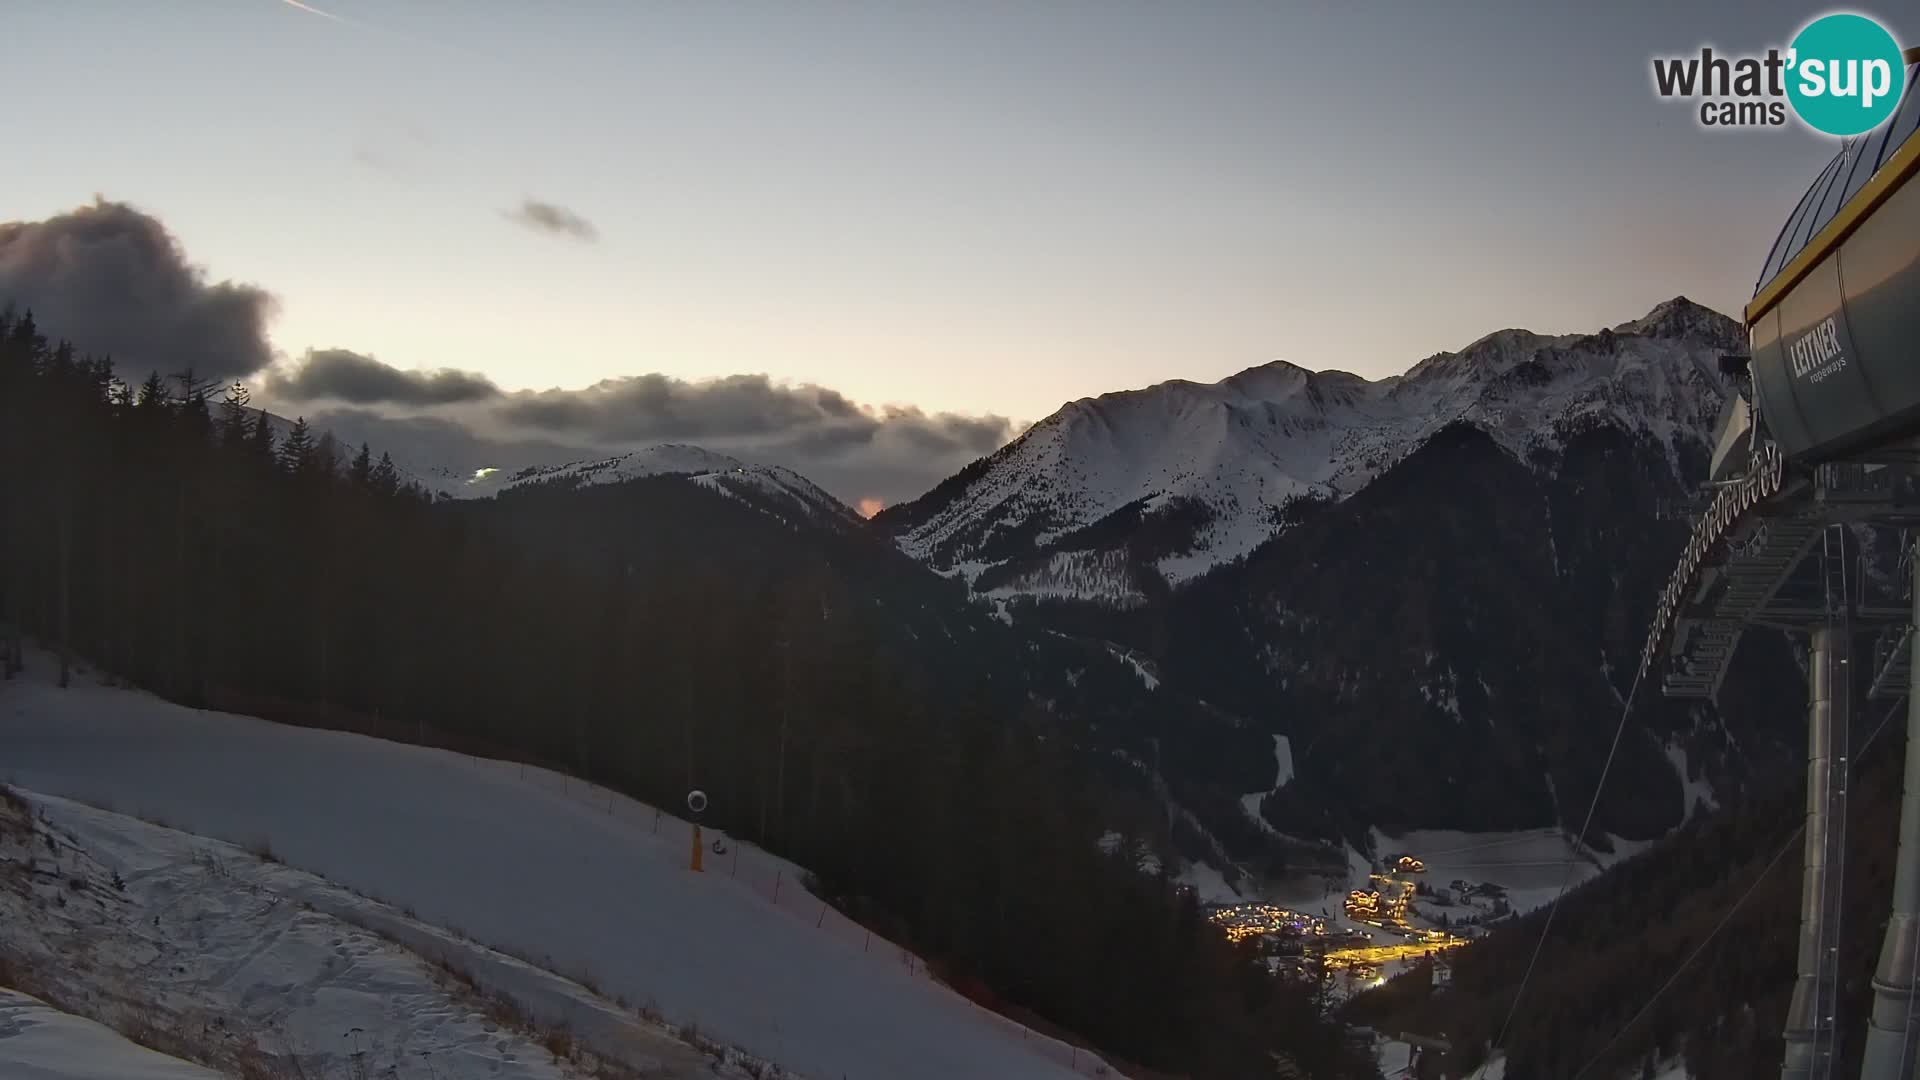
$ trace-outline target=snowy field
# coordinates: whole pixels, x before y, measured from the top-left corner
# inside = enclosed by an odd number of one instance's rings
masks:
[[[0,1077],[12,1080],[223,1080],[218,1073],[139,1047],[105,1026],[61,1011],[31,996],[0,988]]]
[[[1524,914],[1555,901],[1565,883],[1568,892],[1601,873],[1605,868],[1650,846],[1650,842],[1633,842],[1612,838],[1613,853],[1598,852],[1583,846],[1576,849],[1559,829],[1546,828],[1515,832],[1477,833],[1442,830],[1416,830],[1393,836],[1374,830],[1375,849],[1384,857],[1405,851],[1426,862],[1425,881],[1437,890],[1457,879],[1501,885],[1516,914]]]
[[[556,774],[422,748],[175,707],[143,694],[79,682],[66,692],[49,685],[46,659],[36,656],[27,676],[0,687],[0,779],[248,847],[269,846],[284,863],[407,912],[409,923],[444,928],[630,1002],[653,1004],[666,1019],[810,1077],[877,1080],[1098,1075],[1103,1067],[1091,1054],[1039,1036],[970,1003],[927,977],[922,963],[835,914],[799,888],[794,867],[742,843],[698,874],[687,872],[688,827],[668,814]]]
[[[603,1060],[664,1080],[723,1076],[749,1080],[742,1062],[720,1067],[663,1027],[557,976],[440,931],[313,876],[266,860],[233,845],[178,832],[53,797],[27,795],[34,817],[0,806],[0,947],[9,980],[121,1031],[147,1033],[146,1042],[238,1075],[380,1076],[388,1080],[554,1080],[595,1074]],[[509,991],[533,1011],[513,1008],[481,988]],[[563,1030],[569,1039],[546,1048],[540,1040]],[[574,1052],[590,1042],[600,1054]]]

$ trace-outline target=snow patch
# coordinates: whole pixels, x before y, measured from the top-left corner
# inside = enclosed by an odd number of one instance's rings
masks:
[[[1500,886],[1515,914],[1524,914],[1555,901],[1564,886],[1569,891],[1603,872],[1606,868],[1647,848],[1652,842],[1632,842],[1609,836],[1613,852],[1602,852],[1584,845],[1572,845],[1564,832],[1556,828],[1480,833],[1451,830],[1412,830],[1393,837],[1376,828],[1372,832],[1375,849],[1385,855],[1408,853],[1423,861],[1427,868],[1423,878],[1435,889],[1449,886],[1456,880]]]
[[[224,1080],[220,1074],[136,1045],[108,1027],[62,1011],[28,995],[0,987],[0,1075],[13,1080],[205,1080]]]
[[[1688,757],[1683,747],[1670,743],[1664,748],[1667,758],[1673,766],[1682,787],[1683,805],[1683,822],[1689,820],[1694,816],[1697,806],[1703,805],[1709,810],[1718,809],[1717,797],[1710,783],[1704,775],[1696,779],[1689,779]]]
[[[1182,861],[1180,870],[1173,878],[1178,882],[1192,887],[1198,900],[1204,904],[1233,904],[1241,902],[1246,898],[1230,885],[1219,871],[1207,863],[1190,863]]]
[[[1274,784],[1268,789],[1247,794],[1241,797],[1241,804],[1248,817],[1268,833],[1276,832],[1266,820],[1261,811],[1261,803],[1267,797],[1276,793],[1294,778],[1293,761],[1288,737],[1283,735],[1273,735],[1276,771]]]

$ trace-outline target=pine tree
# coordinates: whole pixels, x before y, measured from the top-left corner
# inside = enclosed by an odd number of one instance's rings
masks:
[[[331,479],[336,475],[340,454],[337,441],[331,431],[323,431],[315,443],[311,459],[310,470],[314,476],[323,479]]]
[[[152,371],[142,385],[136,399],[137,407],[148,410],[165,410],[171,403],[164,381],[157,371]]]
[[[363,441],[350,467],[350,477],[355,487],[364,491],[370,486],[374,467],[371,458],[369,445]]]
[[[371,486],[377,492],[384,495],[392,495],[397,492],[399,485],[398,471],[389,454],[384,452],[379,461],[370,474]]]
[[[248,447],[250,454],[254,459],[264,464],[271,464],[275,462],[275,439],[267,414],[263,411],[255,418]]]
[[[191,367],[173,376],[180,386],[179,402],[179,415],[187,431],[195,437],[203,441],[211,436],[213,428],[212,418],[207,400],[209,387],[198,378]]]
[[[250,398],[248,389],[236,380],[228,389],[221,406],[220,428],[222,446],[239,447],[247,441],[250,431],[247,408]]]
[[[292,476],[304,476],[311,467],[314,456],[314,446],[310,428],[303,416],[297,418],[294,426],[278,450],[278,458],[282,471]]]

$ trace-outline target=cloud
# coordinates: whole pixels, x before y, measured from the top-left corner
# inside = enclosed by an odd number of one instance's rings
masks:
[[[932,413],[910,406],[865,407],[832,389],[812,384],[784,385],[763,374],[735,375],[698,382],[651,374],[604,380],[582,390],[552,390],[511,394],[490,408],[492,420],[506,429],[523,433],[588,440],[597,445],[625,446],[666,441],[687,441],[787,464],[810,475],[832,468],[857,465],[882,466],[889,462],[924,462],[949,471],[1006,443],[1016,425],[1006,417]],[[888,484],[891,497],[900,494],[898,482]]]
[[[864,414],[859,407],[836,391],[812,385],[794,387],[775,385],[767,375],[738,375],[693,383],[657,373],[604,380],[582,390],[552,390],[521,394],[496,409],[499,419],[513,426],[550,431],[574,431],[605,441],[658,440],[695,440],[715,436],[763,436],[860,419]]]
[[[920,494],[960,467],[1006,443],[1017,427],[1005,417],[932,413],[911,406],[865,407],[836,390],[813,384],[784,384],[759,373],[693,381],[652,373],[608,379],[577,390],[505,391],[481,374],[456,370],[404,371],[348,349],[311,350],[301,362],[272,370],[263,386],[265,400],[279,407],[299,407],[313,419],[334,425],[343,439],[388,447],[418,468],[467,475],[480,468],[517,468],[604,456],[660,442],[690,442],[752,461],[790,466],[854,505],[866,500],[889,503]]]
[[[535,230],[564,236],[590,243],[598,240],[598,230],[589,220],[575,212],[559,205],[526,197],[517,208],[502,213],[507,219]]]
[[[903,406],[868,407],[827,386],[781,383],[761,373],[700,380],[649,373],[603,380],[585,388],[507,392],[483,374],[461,369],[405,370],[347,348],[311,349],[297,360],[277,362],[265,332],[275,300],[259,286],[212,280],[190,263],[162,222],[126,204],[100,200],[42,221],[0,222],[0,305],[32,310],[49,336],[69,338],[84,351],[112,356],[130,382],[153,370],[167,375],[190,368],[205,379],[247,378],[266,407],[323,421],[349,442],[368,441],[421,471],[520,467],[604,456],[660,442],[694,442],[750,461],[790,466],[849,502],[893,502],[920,494],[957,469],[998,447],[1016,432],[1005,417],[956,415]]]
[[[451,369],[427,371],[403,371],[363,354],[344,349],[310,350],[298,365],[270,370],[264,388],[275,399],[292,402],[307,402],[327,399],[358,405],[381,404],[421,407],[459,404],[498,397],[502,391],[483,375]]]
[[[0,305],[33,310],[39,325],[51,335],[68,338],[85,351],[112,356],[123,376],[134,377],[153,369],[168,374],[191,368],[199,375],[215,379],[251,375],[266,367],[273,358],[265,327],[275,307],[272,296],[258,287],[226,281],[211,284],[202,270],[187,263],[179,244],[158,220],[126,204],[97,198],[92,204],[38,222],[0,222]]]

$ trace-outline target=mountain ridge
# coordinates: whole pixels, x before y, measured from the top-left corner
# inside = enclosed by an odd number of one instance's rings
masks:
[[[1545,335],[1518,329],[1495,330],[1458,351],[1432,354],[1400,374],[1372,381],[1339,369],[1312,371],[1284,360],[1252,367],[1210,384],[1180,380],[1075,400],[918,499],[882,510],[874,519],[907,553],[991,598],[1054,597],[1133,605],[1160,587],[1181,587],[1217,566],[1245,557],[1282,529],[1291,503],[1348,498],[1456,419],[1486,430],[1522,463],[1594,423],[1610,423],[1654,437],[1678,468],[1679,446],[1703,441],[1723,395],[1709,358],[1739,341],[1737,323],[1678,296],[1629,321],[1588,334]],[[1158,522],[1158,537],[1141,551],[1088,537],[1122,516]]]

